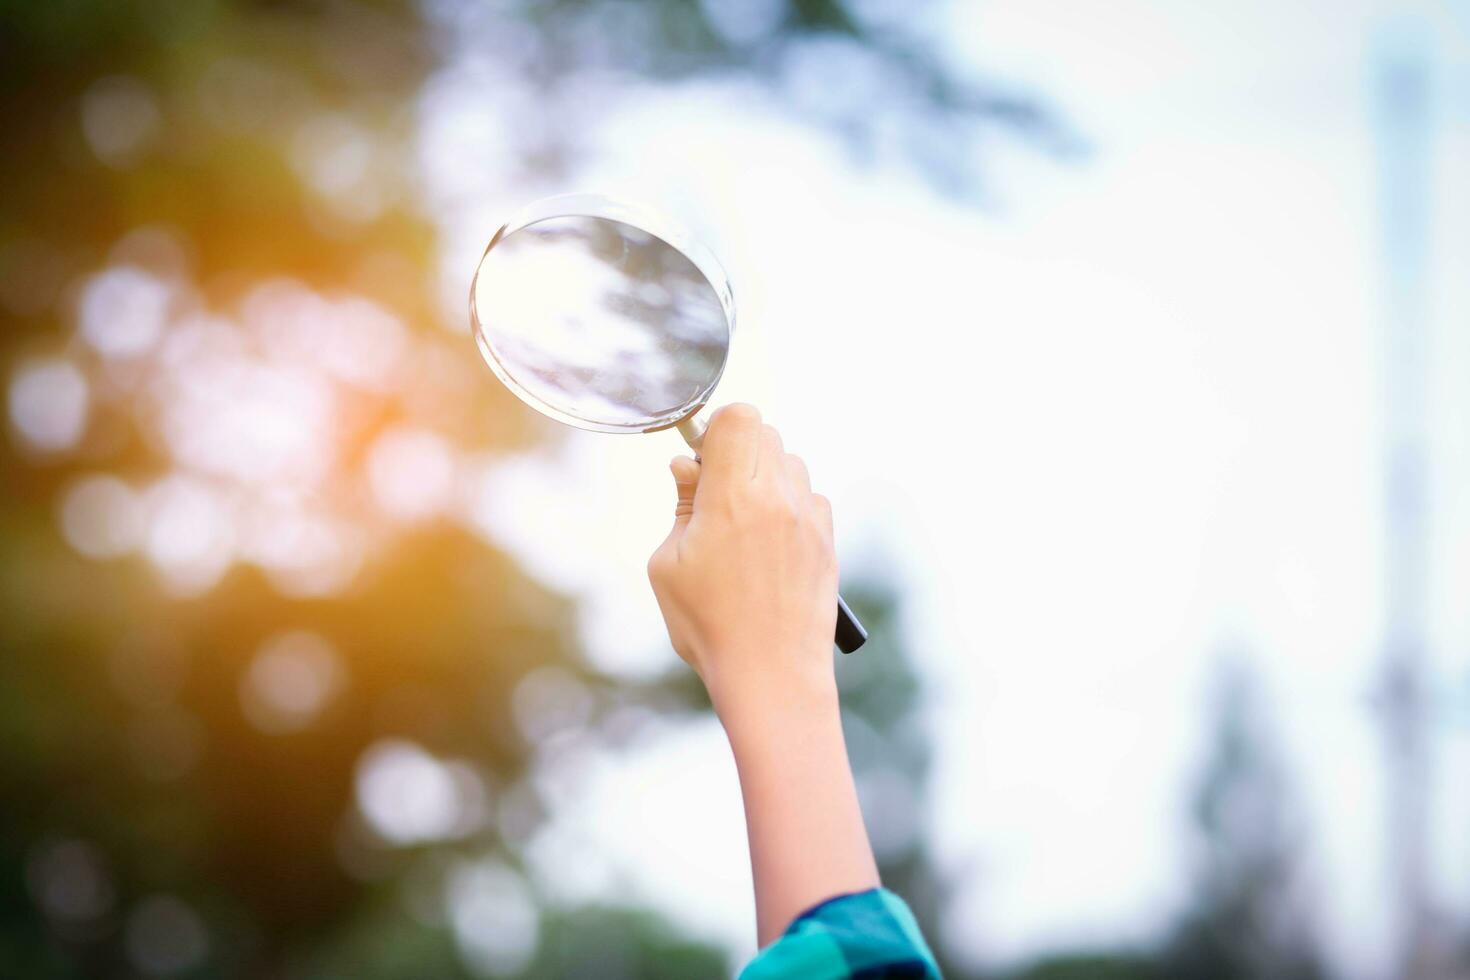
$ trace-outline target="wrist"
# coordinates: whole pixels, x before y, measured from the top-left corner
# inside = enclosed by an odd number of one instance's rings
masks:
[[[829,652],[823,651],[821,660],[804,669],[733,671],[708,678],[706,686],[716,713],[732,741],[753,734],[809,729],[815,724],[840,724],[840,703]]]

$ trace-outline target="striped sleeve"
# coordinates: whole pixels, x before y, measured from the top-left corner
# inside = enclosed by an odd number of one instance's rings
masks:
[[[817,906],[797,918],[779,940],[762,950],[741,972],[739,980],[833,980],[893,978],[912,978],[916,980],[941,980],[938,967],[907,904],[895,894],[882,888],[835,897]]]

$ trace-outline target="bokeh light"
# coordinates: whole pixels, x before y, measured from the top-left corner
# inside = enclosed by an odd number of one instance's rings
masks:
[[[389,844],[407,845],[466,837],[479,829],[488,815],[489,793],[480,775],[465,761],[442,761],[409,740],[387,738],[369,747],[358,760],[355,783],[357,806],[371,828]]]
[[[143,269],[125,265],[106,269],[92,277],[83,288],[78,316],[80,332],[83,338],[103,356],[122,359],[139,356],[147,352],[163,334],[172,297],[172,291],[167,284]]]
[[[135,78],[126,76],[108,76],[93,83],[83,95],[81,103],[81,124],[88,144],[99,160],[112,167],[125,167],[136,163],[161,126],[162,116],[156,97],[147,85]]]
[[[127,554],[137,548],[142,538],[144,520],[141,496],[124,481],[112,475],[92,475],[79,480],[66,490],[61,500],[60,519],[63,533],[71,546],[87,557],[99,559],[115,558]]]
[[[212,587],[224,574],[234,558],[236,543],[234,520],[229,500],[219,489],[196,477],[179,474],[166,477],[149,488],[144,496],[144,509],[148,516],[143,551],[171,588],[183,594],[196,594]]]
[[[10,420],[16,431],[35,449],[54,452],[70,449],[78,442],[86,425],[90,397],[87,379],[75,365],[61,359],[46,359],[24,363],[11,378],[8,393],[8,404]]]
[[[459,518],[459,450],[440,431],[415,423],[381,424],[382,415],[395,402],[414,414],[462,423],[466,365],[433,343],[413,336],[396,313],[352,292],[322,293],[290,278],[270,278],[243,292],[232,316],[209,308],[183,278],[191,262],[176,233],[164,226],[141,226],[118,239],[111,251],[116,261],[83,280],[76,305],[76,332],[94,354],[26,359],[13,373],[8,390],[10,424],[28,446],[52,455],[77,449],[93,413],[122,411],[172,461],[173,469],[145,482],[100,472],[72,482],[58,504],[59,523],[69,544],[86,558],[111,559],[139,550],[177,595],[199,595],[213,588],[239,562],[260,567],[281,594],[298,598],[341,594],[397,524],[413,525],[439,515]],[[342,455],[365,442],[360,471]]]
[[[386,513],[401,520],[422,520],[442,511],[451,501],[454,488],[456,463],[453,451],[447,440],[430,430],[407,427],[395,427],[384,432],[375,440],[368,453],[367,472],[375,499]]]
[[[517,726],[529,744],[536,745],[561,732],[580,728],[590,720],[593,707],[593,699],[584,682],[563,667],[545,666],[531,671],[517,683],[512,699],[512,708]]]
[[[515,974],[530,961],[536,949],[539,921],[538,907],[524,880],[504,863],[492,858],[462,862],[449,875],[446,899],[454,935],[465,965],[477,974],[491,976]]]
[[[28,885],[36,901],[51,920],[64,931],[94,927],[113,911],[115,900],[115,888],[104,856],[96,846],[84,840],[64,839],[44,842],[33,847],[26,868]]]
[[[306,631],[294,631],[273,637],[262,646],[250,663],[240,682],[240,701],[246,717],[260,730],[268,734],[284,734],[298,731],[310,725],[329,704],[347,680],[346,670],[339,654],[325,637]]]
[[[180,898],[169,895],[153,895],[142,899],[129,915],[126,926],[126,945],[130,959],[139,972],[149,977],[169,977],[184,973],[198,966],[205,958],[209,949],[209,937],[206,927],[198,913]]]

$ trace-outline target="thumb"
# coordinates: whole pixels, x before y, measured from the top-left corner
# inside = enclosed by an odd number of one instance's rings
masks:
[[[669,465],[676,484],[677,500],[675,511],[675,529],[680,529],[687,524],[694,511],[694,500],[701,469],[700,464],[690,457],[676,456]]]

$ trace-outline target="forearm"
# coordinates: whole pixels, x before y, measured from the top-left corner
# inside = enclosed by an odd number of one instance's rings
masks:
[[[805,680],[743,692],[721,692],[715,703],[732,745],[742,787],[755,888],[759,942],[763,946],[777,939],[796,916],[816,904],[835,895],[874,888],[880,882],[858,802],[841,727],[835,682],[829,674],[824,680]]]

